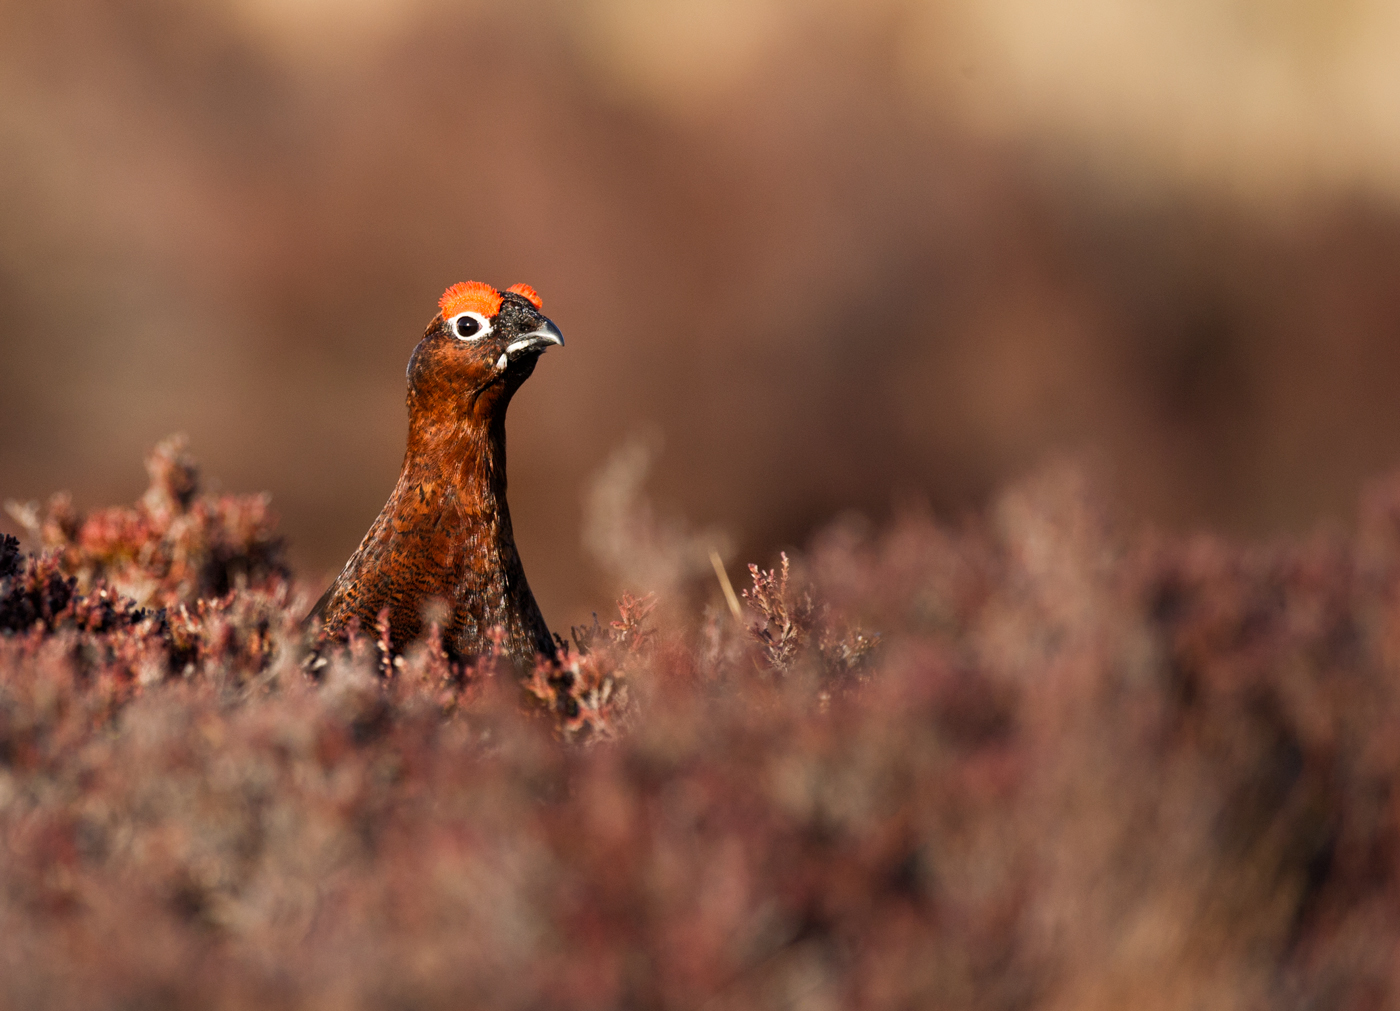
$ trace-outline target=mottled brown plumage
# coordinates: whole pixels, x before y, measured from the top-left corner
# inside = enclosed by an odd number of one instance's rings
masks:
[[[489,632],[498,625],[504,632],[503,650],[514,660],[527,663],[554,652],[551,636],[527,583],[513,537],[506,495],[505,413],[513,394],[531,374],[544,348],[564,342],[555,325],[541,314],[538,296],[524,284],[500,293],[484,284],[469,282],[447,289],[437,315],[412,354],[407,371],[409,426],[407,448],[399,479],[387,503],[335,581],[307,618],[320,617],[324,636],[341,637],[353,617],[368,631],[387,606],[393,647],[400,650],[423,633],[428,609],[446,605],[443,645],[457,659],[490,651]]]

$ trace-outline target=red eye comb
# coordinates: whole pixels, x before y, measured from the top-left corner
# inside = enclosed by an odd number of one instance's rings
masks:
[[[443,318],[447,319],[465,312],[474,311],[489,319],[494,318],[499,311],[502,300],[502,294],[491,286],[482,282],[468,281],[455,284],[448,288],[439,300],[439,304]]]
[[[521,283],[511,285],[506,291],[520,295],[528,300],[535,306],[537,310],[542,309],[542,300],[534,288],[527,284]]]

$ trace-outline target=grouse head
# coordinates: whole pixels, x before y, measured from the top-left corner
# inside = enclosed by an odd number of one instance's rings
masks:
[[[440,309],[412,354],[407,369],[410,410],[450,414],[462,421],[488,421],[501,415],[515,391],[530,376],[541,353],[550,346],[565,343],[559,329],[541,313],[541,299],[532,287],[518,283],[502,292],[485,283],[468,281],[450,286],[439,301]]]

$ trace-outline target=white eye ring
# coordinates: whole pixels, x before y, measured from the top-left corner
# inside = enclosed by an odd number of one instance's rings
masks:
[[[448,327],[451,333],[460,340],[467,341],[476,341],[490,334],[493,328],[490,322],[480,313],[473,311],[468,311],[453,317],[448,321]]]

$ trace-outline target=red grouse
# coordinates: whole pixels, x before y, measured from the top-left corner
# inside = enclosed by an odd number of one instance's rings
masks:
[[[491,630],[504,630],[503,652],[521,664],[555,652],[552,638],[528,585],[513,538],[507,500],[505,417],[512,395],[532,373],[543,350],[564,343],[559,329],[541,313],[541,300],[532,287],[519,283],[502,292],[482,282],[463,282],[450,287],[440,299],[440,311],[413,352],[407,368],[409,427],[406,453],[396,487],[360,545],[306,620],[320,617],[323,637],[340,638],[353,618],[369,631],[387,606],[392,644],[399,650],[425,632],[425,611],[446,605],[442,643],[450,656],[461,660],[489,651]]]

